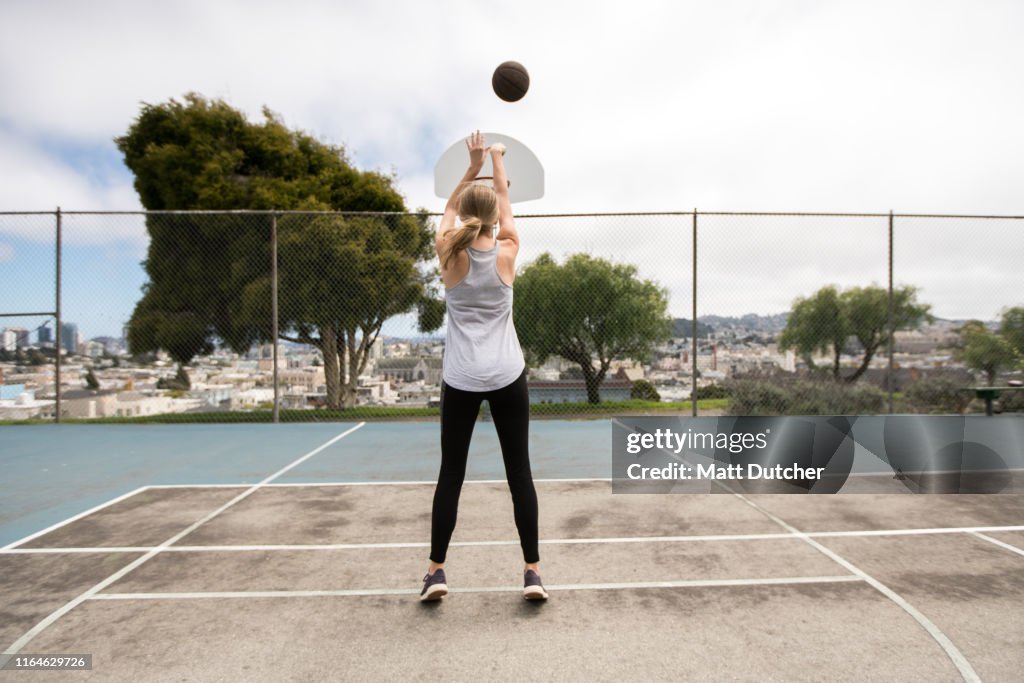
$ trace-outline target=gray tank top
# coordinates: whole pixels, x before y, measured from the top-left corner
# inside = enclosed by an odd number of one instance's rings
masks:
[[[488,391],[505,387],[519,378],[525,368],[525,361],[513,323],[512,312],[513,288],[500,279],[497,269],[498,242],[491,250],[483,251],[468,247],[469,271],[459,283],[445,290],[448,321],[442,375],[444,382],[457,389],[469,391]]]

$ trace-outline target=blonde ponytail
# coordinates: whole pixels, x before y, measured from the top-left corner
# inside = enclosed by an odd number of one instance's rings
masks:
[[[441,260],[442,270],[446,270],[452,258],[459,252],[470,246],[478,237],[483,227],[483,223],[479,217],[467,217],[460,228],[453,228],[444,233],[446,240],[443,254],[441,254]]]
[[[498,208],[497,197],[492,187],[472,182],[460,193],[458,201],[458,213],[462,223],[461,227],[449,229],[442,235],[445,239],[440,256],[442,270],[446,270],[454,256],[471,245],[485,228],[489,231],[498,220]]]

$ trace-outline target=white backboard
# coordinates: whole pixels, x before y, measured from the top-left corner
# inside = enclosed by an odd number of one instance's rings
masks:
[[[504,162],[509,185],[509,196],[511,204],[541,198],[544,193],[544,171],[536,155],[521,142],[509,136],[492,132],[484,132],[485,145],[490,145],[501,141],[506,147]],[[465,174],[469,164],[469,155],[465,137],[461,138],[450,145],[435,165],[434,178],[434,189],[436,196],[447,199]],[[493,169],[489,153],[477,177],[493,176]]]

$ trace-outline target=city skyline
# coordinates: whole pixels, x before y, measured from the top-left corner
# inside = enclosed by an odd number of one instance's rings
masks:
[[[771,215],[698,215],[698,315],[770,315],[788,311],[796,298],[808,296],[829,283],[844,287],[888,284],[888,217],[781,216]],[[946,319],[998,319],[1001,308],[1024,305],[1024,293],[1019,286],[1020,254],[1024,254],[1024,219],[894,218],[893,250],[895,285],[920,287],[919,301],[933,305],[933,314]],[[546,250],[561,261],[571,253],[584,253],[614,262],[636,265],[638,278],[653,280],[668,290],[669,312],[675,317],[692,317],[692,214],[669,216],[524,216],[517,219],[522,245],[516,265],[521,269]],[[148,238],[143,215],[71,215],[62,219],[62,307],[65,319],[77,319],[86,338],[114,333],[130,318],[148,277],[141,264],[147,258]],[[14,245],[0,261],[5,287],[0,287],[0,313],[54,311],[56,271],[53,215],[17,216],[0,214],[0,239]],[[390,319],[384,333],[396,336],[416,336],[414,314]],[[614,229],[647,239],[612,239]],[[32,320],[18,320],[19,325],[29,327]]]
[[[777,322],[780,317],[785,317],[788,313],[765,315],[750,313],[743,316],[721,316],[714,314],[698,317],[698,323],[711,325],[713,337],[720,337],[724,329],[715,325],[727,325],[729,330],[735,327],[757,334],[774,335],[784,329]],[[12,352],[17,348],[52,348],[54,342],[51,321],[34,329],[29,329],[14,325],[0,326],[0,347]],[[380,333],[377,338],[385,343],[443,343],[445,339],[445,327],[431,333],[409,336]],[[79,346],[88,342],[103,342],[109,347],[113,341],[127,352],[127,338],[123,335],[102,334],[89,337],[76,332]],[[934,323],[924,323],[921,329],[944,328],[964,322],[968,319],[954,319],[936,318]],[[11,343],[7,344],[7,335],[12,332],[23,332],[30,337],[32,333],[36,333],[36,340],[23,343],[20,339],[15,343],[11,336]],[[279,339],[278,344],[280,348],[315,349],[312,345]],[[259,348],[271,346],[271,342],[255,343],[245,353],[250,353]],[[756,328],[751,328],[744,324],[744,319],[755,317]],[[66,330],[62,334],[62,344],[66,350],[70,344]],[[77,329],[77,322],[65,321],[62,327]],[[991,327],[997,327],[999,320],[981,320]],[[690,318],[674,318],[675,321],[689,322]],[[673,338],[688,338],[687,334],[682,337],[673,334]],[[218,353],[226,348],[218,346]]]

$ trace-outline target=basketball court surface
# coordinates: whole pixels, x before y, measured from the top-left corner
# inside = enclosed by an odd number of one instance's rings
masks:
[[[223,680],[513,679],[524,680],[1018,680],[1024,663],[1024,495],[844,495],[612,495],[609,421],[531,422],[531,458],[540,507],[541,573],[551,599],[532,603],[522,599],[522,557],[493,424],[477,423],[457,524],[445,565],[450,593],[440,602],[420,603],[418,596],[429,555],[431,499],[440,459],[437,422],[293,425],[39,426],[0,429],[0,455],[7,484],[0,495],[1,637],[6,654],[92,654],[91,672],[0,672],[0,679]]]

